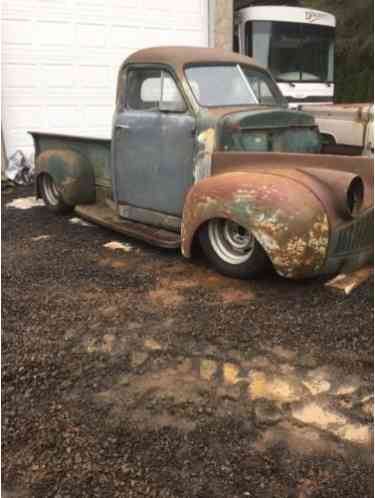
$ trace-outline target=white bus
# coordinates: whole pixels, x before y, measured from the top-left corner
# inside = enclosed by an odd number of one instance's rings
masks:
[[[296,107],[301,104],[322,104],[332,103],[334,99],[334,49],[336,20],[334,16],[328,13],[299,7],[277,6],[251,6],[240,10],[236,13],[235,24],[235,48],[241,53],[252,57],[260,64],[266,67],[271,71],[283,94],[289,102],[291,107]]]

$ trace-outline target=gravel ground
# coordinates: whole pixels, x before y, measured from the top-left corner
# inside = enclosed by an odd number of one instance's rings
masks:
[[[176,253],[152,248],[98,227],[82,224],[73,216],[57,217],[33,201],[31,187],[3,195],[2,311],[3,315],[2,358],[3,405],[2,409],[3,497],[197,497],[316,498],[373,497],[372,421],[373,359],[373,280],[367,281],[348,298],[322,286],[323,281],[290,282],[271,274],[255,282],[239,282],[216,275],[201,258],[188,262]]]

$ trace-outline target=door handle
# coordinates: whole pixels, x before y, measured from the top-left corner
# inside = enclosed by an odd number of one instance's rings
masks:
[[[120,125],[116,125],[116,128],[130,130],[130,126],[128,125],[124,125],[118,124]]]

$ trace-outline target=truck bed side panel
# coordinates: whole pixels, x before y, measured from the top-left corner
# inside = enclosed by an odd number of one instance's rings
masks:
[[[96,185],[110,188],[112,184],[111,180],[110,159],[111,140],[64,135],[34,132],[30,132],[34,139],[35,147],[35,157],[37,158],[39,154],[49,149],[72,150],[82,154],[89,162],[92,166],[94,171]]]

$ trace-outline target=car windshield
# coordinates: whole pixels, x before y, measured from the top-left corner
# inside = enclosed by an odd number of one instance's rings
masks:
[[[186,68],[185,72],[192,91],[199,104],[205,107],[242,106],[261,104],[262,105],[283,105],[284,101],[282,96],[277,86],[267,72],[249,66],[241,65],[208,65],[206,66],[193,66]]]

